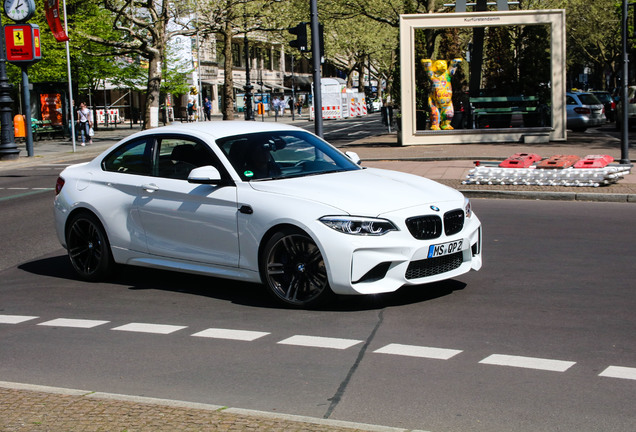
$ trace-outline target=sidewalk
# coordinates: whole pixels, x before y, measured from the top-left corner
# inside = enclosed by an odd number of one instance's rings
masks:
[[[582,157],[591,154],[606,154],[620,160],[620,141],[606,131],[613,126],[609,125],[603,128],[590,129],[585,133],[570,133],[568,141],[561,143],[537,144],[511,143],[439,145],[413,146],[405,147],[397,146],[397,134],[387,133],[362,139],[338,146],[343,150],[356,152],[361,158],[364,166],[392,169],[427,177],[457,189],[470,197],[607,201],[618,202],[636,202],[636,172],[633,171],[615,184],[598,187],[537,186],[515,185],[462,184],[476,161],[501,161],[516,153],[536,153],[543,157],[572,154]],[[78,142],[74,153],[70,140],[43,140],[34,142],[34,157],[27,157],[24,142],[17,144],[21,151],[19,159],[12,161],[0,161],[0,170],[15,169],[41,164],[65,164],[93,157],[120,140],[141,129],[139,125],[122,124],[116,127],[97,131],[92,144],[82,148]],[[277,122],[302,126],[312,125],[306,114],[292,121],[290,114],[278,118]],[[264,117],[264,122],[275,122],[275,117]],[[221,121],[221,116],[214,116],[212,121]],[[234,121],[243,121],[241,115]]]
[[[536,153],[543,157],[572,154],[581,157],[591,154],[606,154],[620,160],[620,141],[606,132],[612,125],[603,128],[590,129],[585,133],[569,133],[568,142],[543,144],[505,143],[428,145],[403,147],[397,145],[397,134],[387,133],[362,139],[338,146],[345,151],[355,151],[361,157],[363,166],[391,169],[411,173],[429,178],[457,189],[471,197],[607,201],[620,202],[636,202],[636,171],[633,170],[617,183],[599,187],[585,187],[467,184],[462,184],[476,161],[501,161],[516,153]],[[118,141],[141,129],[139,125],[122,124],[116,127],[97,131],[92,144],[82,148],[78,142],[74,153],[70,140],[43,140],[34,142],[34,157],[26,157],[25,143],[18,143],[21,152],[19,159],[12,161],[0,161],[0,170],[21,168],[41,164],[63,164],[93,157]],[[292,121],[290,114],[278,118],[277,122],[302,126],[312,125],[306,114]],[[264,122],[275,122],[275,117],[264,117]],[[221,121],[221,116],[214,116],[212,121]],[[241,115],[234,121],[243,121]]]
[[[0,412],[0,432],[114,432],[118,431],[141,432],[206,432],[210,431],[235,432],[249,431],[266,432],[408,432],[405,429],[281,414],[189,402],[121,395],[80,390],[27,385],[0,381],[0,403],[3,408]]]

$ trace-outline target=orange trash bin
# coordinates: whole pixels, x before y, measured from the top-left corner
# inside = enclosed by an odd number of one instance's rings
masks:
[[[13,120],[14,124],[14,136],[17,138],[22,138],[26,137],[25,119],[23,115],[17,114],[19,115],[15,115]]]

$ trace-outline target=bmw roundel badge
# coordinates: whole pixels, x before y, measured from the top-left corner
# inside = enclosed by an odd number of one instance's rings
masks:
[[[439,207],[432,205],[431,204],[430,208],[435,211],[438,212],[440,211]]]

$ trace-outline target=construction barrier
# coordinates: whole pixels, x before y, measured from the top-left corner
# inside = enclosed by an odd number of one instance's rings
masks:
[[[545,169],[563,169],[571,167],[581,158],[575,155],[555,155],[538,163],[536,168]]]
[[[528,168],[536,162],[541,160],[540,156],[536,154],[522,153],[518,153],[508,158],[498,165],[503,168]]]
[[[614,158],[608,155],[587,155],[582,159],[578,161],[574,164],[574,168],[603,168],[614,161]]]
[[[323,119],[338,119],[342,118],[341,106],[322,106],[322,115]],[[314,108],[315,107],[311,106],[310,113],[310,119],[314,119]]]
[[[505,166],[501,163],[476,161],[475,168],[470,170],[466,180],[462,184],[512,185],[597,187],[615,183],[631,172],[631,165],[611,164],[614,160],[610,155],[589,155],[577,162],[579,156],[569,156],[557,155],[535,164],[520,168],[520,164],[525,164],[537,155],[517,154],[505,161],[513,161]]]
[[[97,123],[100,124],[104,124],[106,120],[110,123],[121,123],[120,113],[119,109],[109,109],[105,111],[104,109],[96,109]]]

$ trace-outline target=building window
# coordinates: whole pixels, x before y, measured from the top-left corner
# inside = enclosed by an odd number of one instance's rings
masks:
[[[272,69],[271,60],[271,49],[270,47],[266,47],[261,50],[262,58],[262,68],[265,69],[271,70]]]
[[[234,67],[244,67],[244,63],[242,53],[243,53],[242,46],[239,44],[232,43],[232,63]]]
[[[273,51],[273,61],[272,70],[279,71],[281,70],[281,53],[279,49],[275,48]]]

